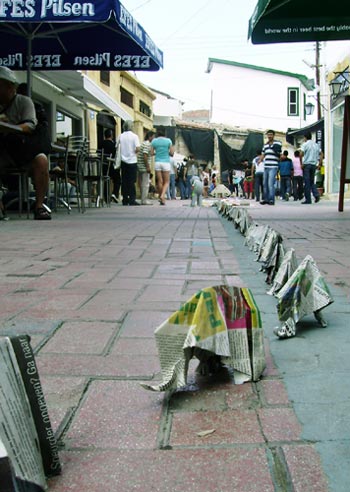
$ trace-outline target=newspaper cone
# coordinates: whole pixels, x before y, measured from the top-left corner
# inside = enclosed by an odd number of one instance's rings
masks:
[[[272,295],[276,295],[285,284],[292,275],[297,268],[297,261],[295,251],[292,247],[286,252],[284,256],[281,264],[274,278],[272,287],[266,294]]]
[[[216,197],[229,197],[231,194],[230,190],[224,185],[222,184],[218,184],[210,193],[210,195]]]
[[[262,226],[257,224],[258,223],[253,223],[249,228],[247,232],[245,243],[251,251],[256,251],[257,245],[262,238],[263,237],[266,226]]]
[[[156,329],[155,335],[160,361],[162,377],[162,383],[154,386],[141,384],[145,389],[156,391],[174,390],[186,384],[189,361],[194,355],[200,359],[201,352],[212,357],[219,356],[222,362],[240,373],[245,381],[257,381],[265,368],[265,360],[263,338],[263,331],[261,323],[260,312],[249,289],[222,285],[206,288],[200,291]]]
[[[317,321],[323,326],[328,326],[319,312],[334,301],[326,283],[312,257],[308,254],[286,283],[276,295],[279,301],[277,306],[278,316],[282,325],[273,332],[281,338],[288,338],[296,335],[296,323],[306,315],[314,314]]]

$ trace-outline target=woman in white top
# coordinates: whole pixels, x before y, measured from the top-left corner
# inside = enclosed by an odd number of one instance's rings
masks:
[[[264,160],[260,161],[261,155],[261,151],[259,150],[258,149],[256,157],[252,160],[253,165],[254,185],[254,189],[255,199],[258,203],[260,200],[260,192],[261,194],[261,199],[264,200],[263,193],[264,166]]]

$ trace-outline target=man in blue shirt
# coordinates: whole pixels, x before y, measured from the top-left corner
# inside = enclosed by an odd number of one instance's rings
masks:
[[[293,169],[293,165],[292,161],[288,156],[288,152],[286,149],[281,156],[281,160],[279,164],[280,184],[280,190],[281,196],[283,200],[288,201],[291,193],[291,180]]]
[[[319,163],[320,157],[320,150],[319,145],[312,141],[311,133],[304,134],[304,142],[301,147],[300,160],[302,167],[303,171],[304,183],[304,189],[305,201],[302,202],[302,204],[311,204],[311,191],[313,195],[316,203],[320,201],[320,195],[316,187],[315,182],[315,175],[317,167]]]

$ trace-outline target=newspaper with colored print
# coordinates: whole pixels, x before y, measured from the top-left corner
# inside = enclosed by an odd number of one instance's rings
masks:
[[[202,353],[215,355],[220,357],[222,363],[233,368],[240,382],[258,380],[265,368],[265,359],[262,327],[260,313],[250,289],[222,285],[202,289],[156,329],[155,334],[161,368],[162,382],[154,386],[142,384],[144,388],[155,391],[173,390],[186,385],[189,361],[195,354]]]
[[[327,325],[320,311],[334,302],[327,284],[325,280],[312,257],[308,254],[304,259],[284,285],[276,294],[278,301],[277,310],[281,326],[274,331],[276,335],[282,338],[288,338],[296,335],[296,323],[305,316],[313,314],[322,327]]]

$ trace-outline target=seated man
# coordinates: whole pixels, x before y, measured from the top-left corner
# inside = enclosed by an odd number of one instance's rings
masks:
[[[41,150],[37,140],[35,150],[33,145],[33,154],[31,155],[27,152],[30,145],[30,139],[27,139],[28,145],[22,148],[22,144],[20,134],[12,134],[10,139],[8,135],[0,134],[0,174],[15,168],[29,169],[34,183],[36,199],[34,215],[34,219],[39,220],[51,220],[51,215],[43,206],[44,199],[48,188],[49,178],[47,157],[44,153],[45,149]],[[37,121],[34,104],[29,97],[16,93],[17,80],[13,72],[6,67],[0,66],[0,121],[18,125],[23,131],[25,136],[33,134],[37,125]]]

